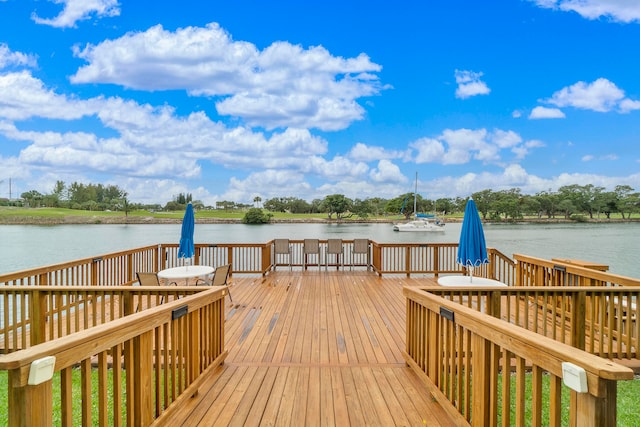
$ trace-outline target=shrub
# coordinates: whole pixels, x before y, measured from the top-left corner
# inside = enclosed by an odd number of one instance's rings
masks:
[[[264,213],[262,209],[256,208],[252,208],[247,211],[242,220],[243,223],[248,224],[262,224],[270,222],[272,214],[268,213]]]

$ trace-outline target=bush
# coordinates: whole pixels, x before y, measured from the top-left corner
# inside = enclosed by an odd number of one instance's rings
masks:
[[[243,218],[242,222],[246,224],[260,224],[269,223],[273,214],[268,213],[264,213],[262,209],[256,208],[252,208],[247,211]]]

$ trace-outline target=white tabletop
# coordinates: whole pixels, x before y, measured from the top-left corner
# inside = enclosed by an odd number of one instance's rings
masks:
[[[184,279],[203,276],[211,274],[214,272],[214,268],[210,266],[200,265],[184,265],[186,266],[181,266],[160,270],[157,274],[160,279],[164,279],[168,280],[175,279]]]
[[[505,287],[508,286],[504,283],[496,280],[480,277],[474,277],[458,275],[454,275],[452,276],[443,276],[438,278],[438,284],[442,286],[492,286]]]

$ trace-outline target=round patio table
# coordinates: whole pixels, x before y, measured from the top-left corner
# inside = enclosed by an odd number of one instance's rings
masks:
[[[496,280],[480,277],[474,277],[458,275],[454,275],[452,276],[445,276],[439,277],[437,281],[439,285],[444,286],[489,286],[506,287],[507,284]]]
[[[184,279],[186,284],[188,284],[188,279],[190,278],[207,276],[214,272],[214,268],[210,266],[200,265],[186,265],[160,270],[157,274],[159,279],[163,279],[167,282]]]

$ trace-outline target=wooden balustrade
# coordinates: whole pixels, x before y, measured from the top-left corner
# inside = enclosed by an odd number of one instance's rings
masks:
[[[571,262],[563,262],[559,260],[547,260],[528,256],[520,254],[514,254],[517,275],[515,285],[518,286],[640,286],[640,280],[603,271],[600,269],[583,267]]]
[[[154,287],[124,286],[95,287],[59,286],[9,286],[0,288],[0,305],[3,309],[3,317],[0,332],[0,353],[9,353],[24,349],[102,324],[118,319],[126,315],[205,290],[207,288],[190,286]]]
[[[473,274],[524,287],[447,289],[443,288],[407,289],[407,362],[435,384],[434,393],[451,402],[449,410],[463,423],[495,426],[499,417],[504,425],[522,423],[525,401],[532,401],[534,425],[548,412],[550,425],[557,424],[560,408],[560,361],[571,361],[588,370],[589,394],[571,396],[571,417],[582,425],[608,425],[615,420],[616,380],[629,379],[629,371],[593,355],[622,359],[637,358],[640,281],[557,260],[551,261],[516,254],[514,262],[496,249],[489,249],[490,264],[475,269]],[[132,287],[137,271],[155,271],[183,264],[177,256],[178,244],[159,244],[0,276],[0,344],[7,355],[0,357],[0,369],[10,370],[10,426],[22,420],[50,425],[49,413],[42,414],[41,406],[51,404],[51,383],[35,386],[25,385],[30,363],[45,355],[56,355],[61,387],[63,425],[68,425],[72,405],[71,366],[80,366],[83,426],[118,415],[126,404],[127,424],[146,425],[156,419],[166,417],[173,405],[193,392],[204,372],[224,360],[224,289],[214,290],[202,287]],[[389,244],[370,241],[370,266],[376,274],[427,275],[460,274],[466,271],[456,263],[457,244]],[[256,244],[197,244],[193,263],[214,266],[232,264],[232,274],[268,274],[274,266],[273,241]],[[303,240],[291,240],[291,262],[296,269],[303,266]],[[549,409],[541,409],[541,374],[549,373],[551,403]],[[354,241],[343,240],[344,259],[347,266]],[[91,388],[97,386],[98,414],[92,413]],[[533,389],[526,392],[524,384],[525,371],[532,373]],[[113,376],[113,394],[107,398],[106,371]],[[171,319],[183,304],[187,306],[187,316]],[[514,386],[509,380],[497,385],[512,370],[516,372]],[[98,372],[98,385],[91,384],[92,365]],[[509,406],[515,405],[515,420],[510,420]],[[322,254],[328,241],[320,240]],[[121,385],[127,372],[125,390]],[[570,348],[584,349],[590,355]]]
[[[62,315],[66,312],[87,315],[86,311],[74,310],[84,304],[90,296],[58,296],[45,304],[31,305],[27,297],[19,295],[24,291],[16,291],[14,296],[6,289],[24,286],[72,287],[91,287],[132,285],[136,280],[136,271],[155,271],[180,265],[185,261],[177,258],[178,244],[159,244],[101,255],[63,263],[0,275],[0,331],[1,349],[5,352],[14,351],[52,337],[65,335],[64,331],[74,331],[81,327],[72,328],[49,322],[55,333],[44,334],[39,326],[32,328],[33,317],[29,315],[31,310],[36,310],[37,315],[50,319],[65,318],[69,322],[73,315]],[[386,244],[370,241],[371,268],[379,274],[428,274],[459,273],[465,270],[455,262],[457,244]],[[266,274],[273,268],[272,249],[273,241],[265,243],[196,244],[194,263],[214,266],[232,264],[232,274]],[[513,262],[496,250],[490,249],[491,264],[478,269],[477,275],[493,278],[509,283],[515,275]],[[292,265],[301,267],[303,263],[303,240],[292,240]],[[344,240],[344,259],[347,264],[350,259],[354,240]],[[101,296],[91,296],[97,299],[91,307],[96,307],[102,298],[109,298],[108,292]],[[321,253],[324,253],[327,241],[321,240]],[[82,325],[87,322],[75,322]]]
[[[63,425],[148,425],[155,420],[166,418],[175,407],[179,409],[181,401],[193,395],[208,372],[223,362],[226,355],[224,344],[224,290],[207,288],[205,291],[118,319],[1,357],[0,369],[9,371],[8,426],[32,425],[53,426],[52,380],[34,386],[27,383],[31,363],[46,356],[55,356],[55,375],[59,376],[60,413],[56,414]],[[82,391],[72,390],[72,371],[79,372]],[[79,406],[82,420],[72,420],[73,408]],[[92,379],[92,370],[97,372],[97,381]],[[94,405],[93,396],[98,397]]]
[[[431,385],[434,396],[453,417],[457,416],[460,424],[467,423],[476,426],[525,425],[526,402],[530,402],[530,425],[560,425],[563,406],[569,405],[571,425],[590,426],[616,425],[616,401],[617,381],[633,379],[633,371],[630,369],[513,325],[455,302],[417,288],[405,287],[404,292],[407,299],[406,357],[409,364],[424,377],[426,385]],[[586,393],[571,392],[570,402],[562,402],[562,362],[570,362],[586,370],[588,389]],[[543,391],[543,376],[548,380],[548,392]],[[544,393],[549,400],[548,408],[542,405]],[[530,378],[531,388],[527,387],[526,376]],[[515,419],[510,415],[513,408]]]
[[[491,287],[479,288],[459,288],[425,287],[425,291],[465,306],[494,316],[528,330],[608,359],[638,359],[640,327],[640,287],[513,287],[496,289]]]

